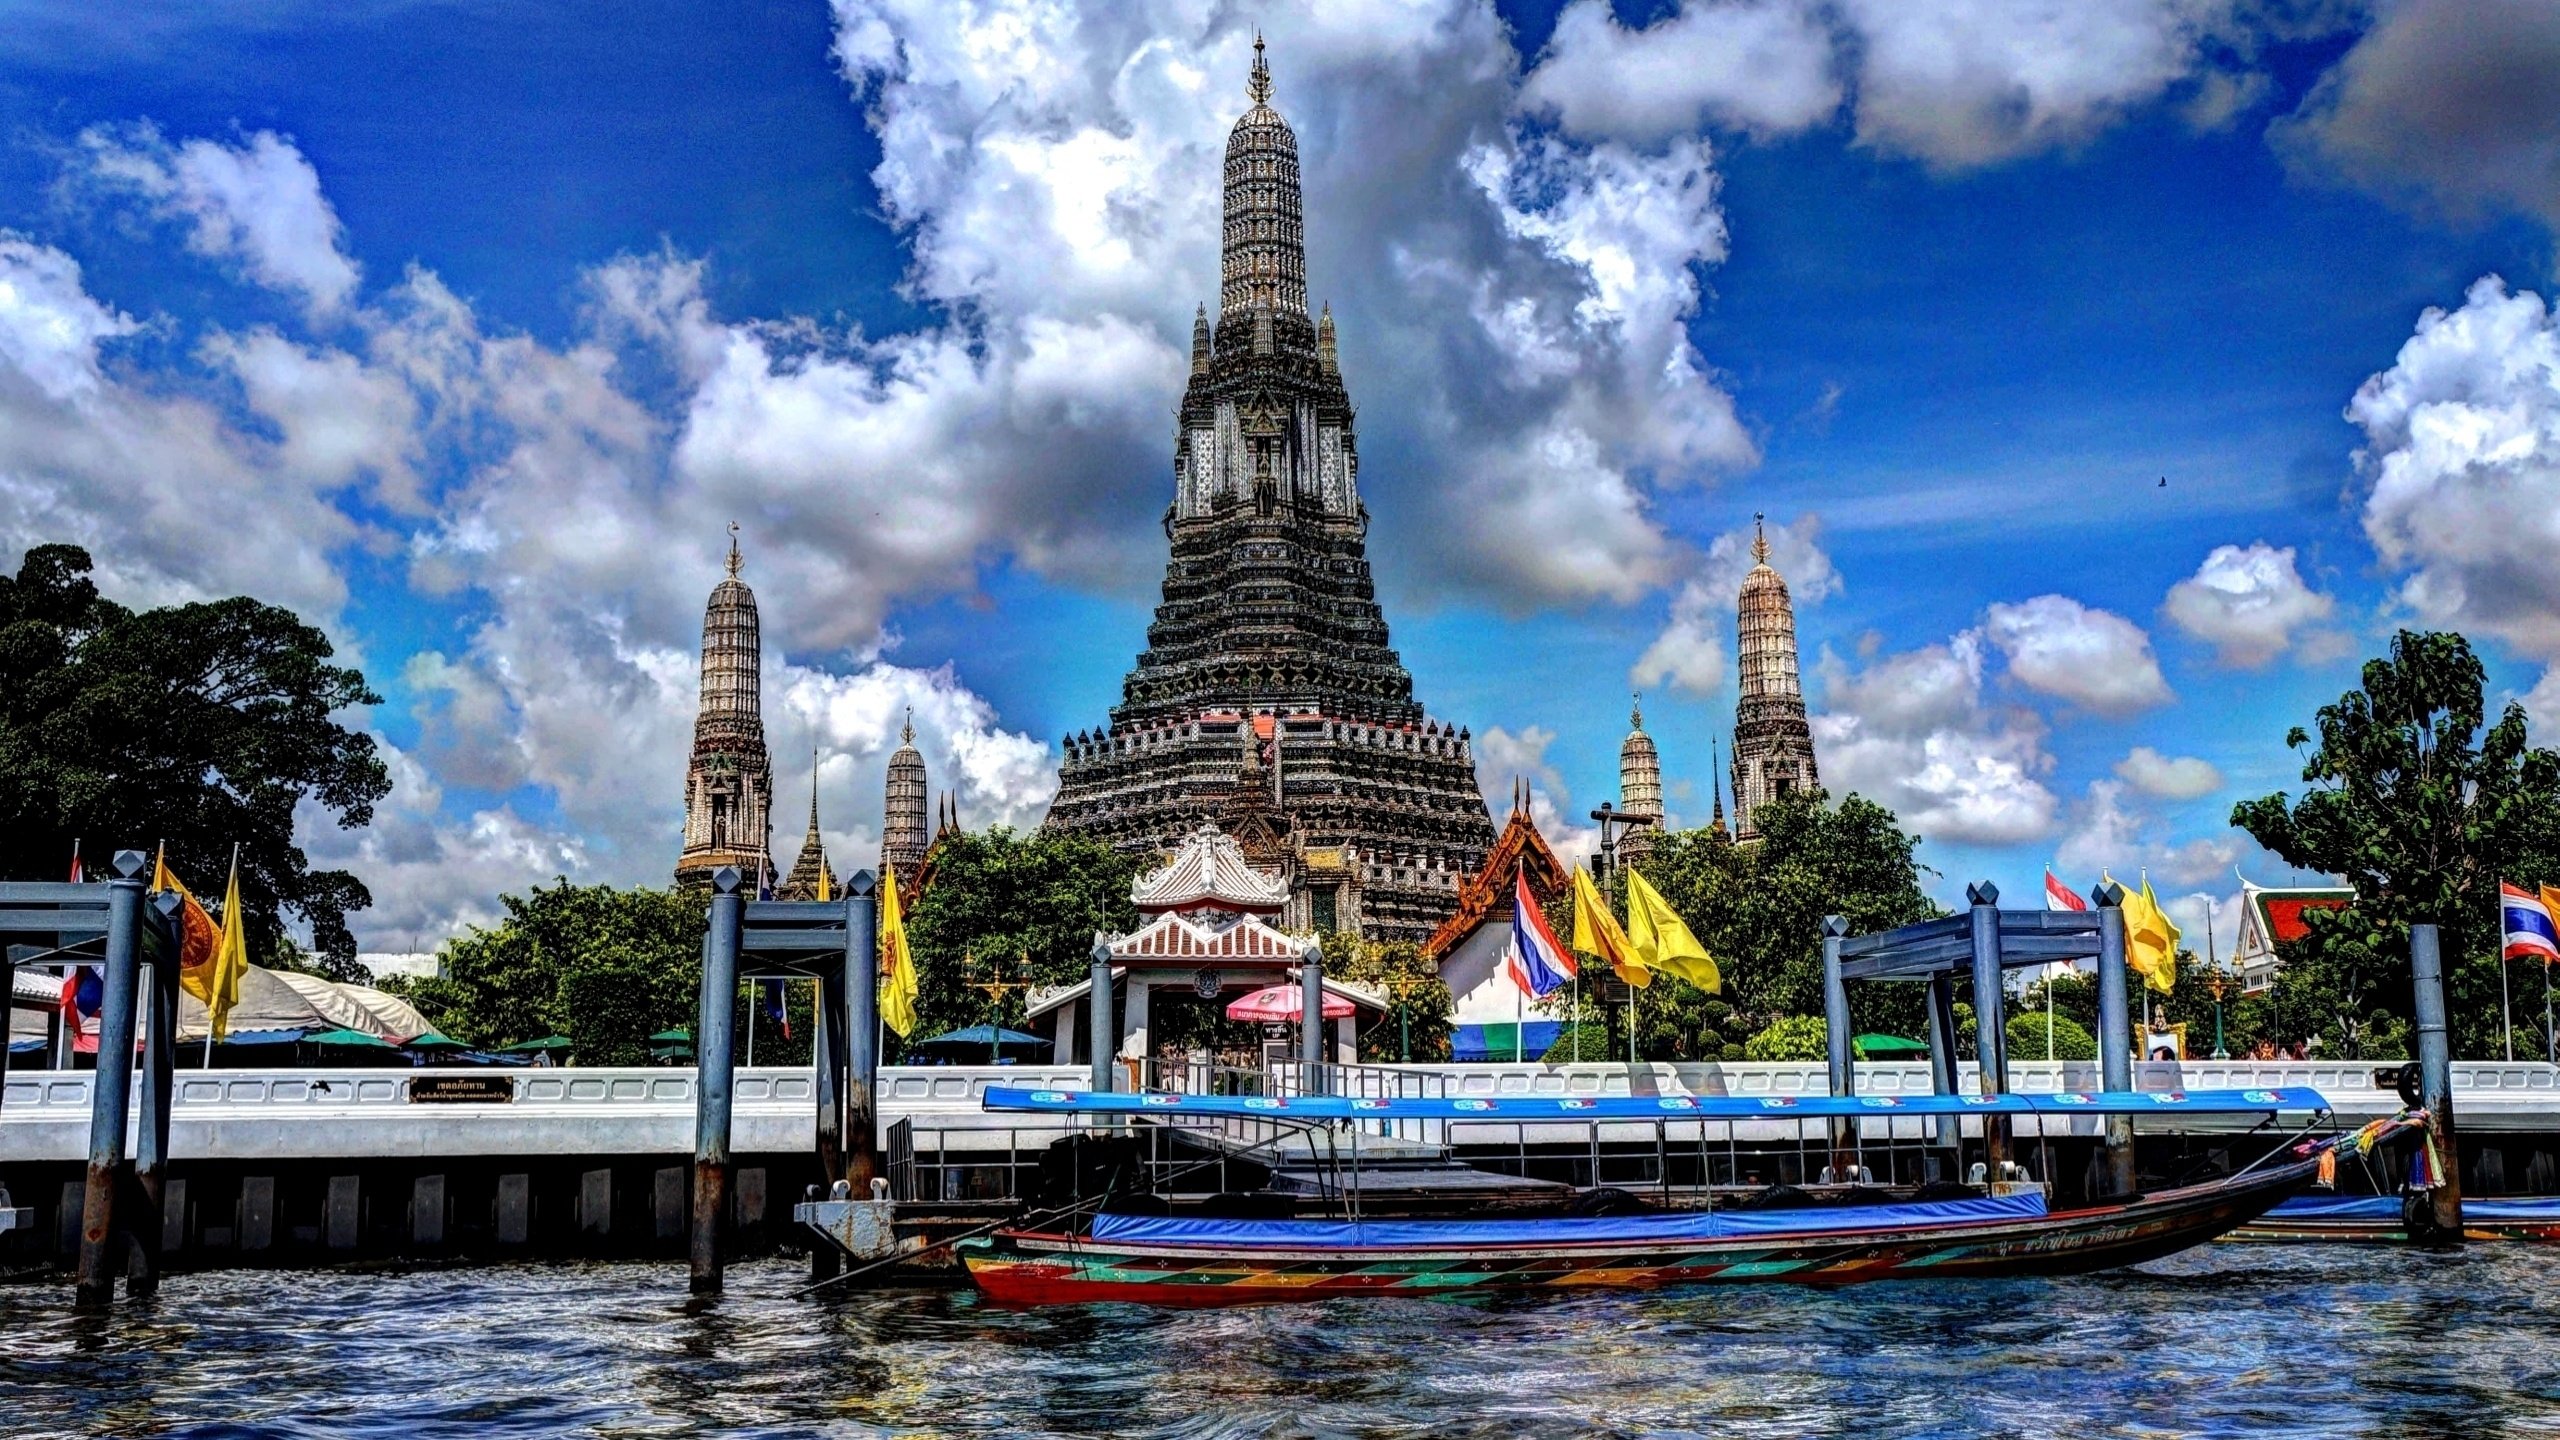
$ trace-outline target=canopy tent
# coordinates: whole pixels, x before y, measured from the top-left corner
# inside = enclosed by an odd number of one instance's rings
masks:
[[[571,1037],[556,1034],[536,1039],[518,1042],[500,1048],[499,1053],[562,1052],[573,1050],[576,1043]]]
[[[1853,1037],[1852,1044],[1859,1058],[1870,1059],[1902,1055],[1926,1055],[1930,1049],[1925,1042],[1892,1035],[1876,1034],[1866,1034]]]
[[[1295,1023],[1303,1018],[1303,984],[1285,983],[1265,987],[1241,997],[1226,1007],[1225,1014],[1230,1020],[1269,1023]],[[1327,984],[1321,1005],[1321,1016],[1325,1019],[1339,1019],[1353,1016],[1357,1010],[1353,1001]]]
[[[304,1043],[325,1048],[386,1049],[393,1048],[390,1042],[368,1032],[346,1028],[337,1028],[310,1033],[302,1038]]]
[[[463,1051],[470,1048],[462,1042],[430,1030],[413,1037],[403,1043],[402,1048],[417,1051]]]
[[[904,1050],[905,1057],[946,1062],[960,1062],[1048,1057],[1052,1044],[1047,1038],[989,1024],[979,1024],[911,1042]]]
[[[396,1045],[433,1029],[422,1014],[400,998],[369,987],[329,981],[321,977],[251,965],[242,976],[239,999],[226,1018],[230,1036],[254,1031],[347,1029],[363,1032]],[[209,1033],[209,1015],[203,1003],[182,990],[179,999],[179,1043],[201,1043]]]

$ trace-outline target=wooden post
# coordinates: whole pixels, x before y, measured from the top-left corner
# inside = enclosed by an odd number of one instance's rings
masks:
[[[2435,1235],[2428,1238],[2443,1243],[2457,1243],[2464,1239],[2459,1150],[2454,1120],[2438,927],[2430,922],[2410,926],[2410,942],[2422,1103],[2428,1112],[2432,1134],[2421,1141],[2434,1144],[2443,1163],[2444,1181],[2431,1195]]]
[[[1109,943],[1098,934],[1090,956],[1088,1011],[1088,1032],[1091,1070],[1090,1089],[1097,1094],[1112,1093],[1116,1088],[1112,1071],[1113,1056],[1116,1049]]]
[[[156,956],[142,981],[147,1021],[143,1038],[143,1073],[135,1174],[140,1204],[128,1227],[134,1241],[126,1289],[129,1298],[146,1298],[156,1292],[167,1231],[168,1186],[166,1173],[176,1052],[177,998],[177,964],[183,936],[182,904],[174,893],[163,893],[145,906],[145,920],[153,934]]]
[[[1326,1093],[1322,1011],[1323,1005],[1323,955],[1320,943],[1310,942],[1302,955],[1301,1078],[1300,1092],[1305,1095],[1322,1095]]]
[[[689,1289],[696,1294],[717,1294],[723,1285],[722,1232],[727,1210],[731,1156],[734,1017],[742,932],[741,875],[735,867],[723,866],[714,873],[701,977],[699,1017],[696,1032],[697,1076],[697,1131],[692,1194]]]
[[[125,1136],[132,1091],[140,936],[143,918],[145,858],[139,851],[117,851],[113,861],[114,879],[108,882],[108,913],[99,1046],[92,1084],[92,1111],[75,1295],[77,1307],[93,1309],[111,1305],[116,1274],[123,1268],[118,1242],[123,1239],[116,1212],[119,1185],[125,1178]]]
[[[1933,1093],[1950,1096],[1957,1093],[1958,1072],[1955,1055],[1955,1033],[1952,976],[1942,971],[1928,978],[1928,1014]],[[1945,1149],[1960,1150],[1961,1134],[1959,1117],[1952,1115],[1943,1115],[1936,1118],[1937,1145]]]
[[[2134,1088],[2124,920],[2122,912],[2123,888],[2111,881],[2103,881],[2093,894],[2100,922],[2099,985],[2099,1048],[2102,1090],[2126,1093]],[[2138,1183],[2132,1117],[2118,1112],[2105,1118],[2105,1147],[2110,1194],[2117,1196],[2132,1195]]]
[[[846,1181],[854,1200],[868,1200],[879,1172],[876,1086],[878,1065],[878,914],[880,881],[868,870],[857,872],[846,884],[846,948],[842,1010],[845,1075],[843,1138]]]
[[[1844,1098],[1855,1094],[1851,1015],[1841,967],[1841,949],[1849,924],[1843,916],[1831,915],[1821,921],[1827,1049],[1830,1094]],[[1854,1180],[1856,1120],[1839,1118],[1831,1123],[1832,1160],[1830,1169],[1835,1182]]]
[[[2005,1094],[2005,994],[1996,886],[1987,880],[1968,887],[1972,977],[1976,1015],[1979,1093],[1987,1097]],[[2003,1180],[2010,1151],[2005,1117],[1985,1113],[1981,1120],[1987,1180],[1995,1185]]]

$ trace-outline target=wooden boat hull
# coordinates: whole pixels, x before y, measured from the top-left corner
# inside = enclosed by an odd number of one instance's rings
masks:
[[[2070,1275],[2128,1265],[2183,1251],[2248,1223],[2313,1181],[2317,1161],[2306,1160],[2231,1181],[2159,1193],[2128,1203],[2037,1216],[1841,1233],[1770,1235],[1651,1244],[1607,1243],[1295,1248],[1110,1243],[1063,1233],[1008,1231],[958,1247],[972,1281],[993,1301],[1020,1306],[1116,1300],[1182,1307],[1309,1300],[1358,1295],[1423,1295],[1458,1291],[1657,1287],[1701,1283],[1772,1282],[1838,1284],[1913,1277]]]

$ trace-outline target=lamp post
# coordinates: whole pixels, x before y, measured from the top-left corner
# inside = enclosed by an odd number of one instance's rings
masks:
[[[1610,802],[1605,801],[1589,814],[1599,827],[1600,880],[1608,899],[1615,903],[1621,899],[1617,870],[1616,855],[1621,830],[1660,824],[1655,816],[1618,811]],[[1628,988],[1628,1051],[1631,1073],[1637,1061],[1637,1042],[1634,987]],[[1578,1036],[1579,1015],[1577,1005],[1576,1023]]]
[[[2224,1060],[2229,1058],[2224,1039],[2224,1018],[2223,1003],[2228,982],[2227,977],[2217,970],[2209,975],[2206,982],[2215,1004],[2215,1044],[2211,1059]]]
[[[1399,1063],[1410,1064],[1410,1033],[1408,996],[1418,983],[1417,978],[1399,971],[1389,979],[1389,988],[1396,1001],[1399,1024]]]

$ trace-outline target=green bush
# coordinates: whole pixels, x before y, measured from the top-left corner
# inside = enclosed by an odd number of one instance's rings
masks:
[[[1624,1058],[1623,1053],[1613,1056],[1610,1037],[1606,1025],[1597,1019],[1585,1019],[1578,1022],[1568,1021],[1561,1026],[1554,1042],[1541,1056],[1542,1062],[1550,1065],[1576,1063],[1577,1033],[1579,1046],[1579,1063],[1598,1063]]]
[[[1788,1016],[1777,1020],[1749,1038],[1743,1047],[1743,1058],[1752,1061],[1817,1061],[1826,1059],[1828,1052],[1827,1026],[1821,1018],[1807,1016]]]
[[[2047,1018],[2041,1013],[2011,1015],[2006,1026],[2008,1057],[2011,1061],[2053,1059],[2067,1061],[2084,1061],[2097,1059],[2096,1042],[2088,1030],[2075,1021],[2057,1014],[2052,1021],[2051,1053],[2047,1054]]]

